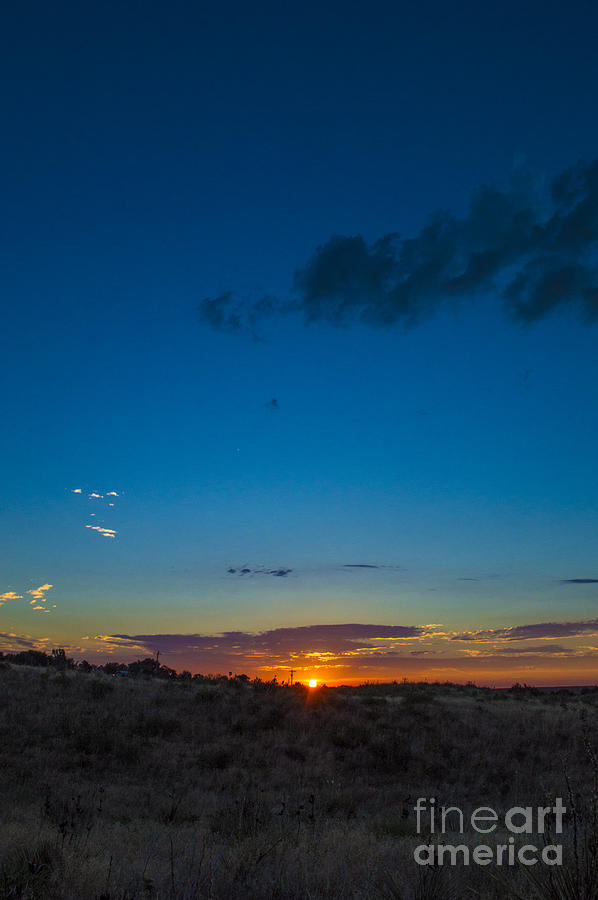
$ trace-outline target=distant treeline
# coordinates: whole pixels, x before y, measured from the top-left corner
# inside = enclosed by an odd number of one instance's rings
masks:
[[[36,650],[26,650],[13,653],[0,653],[0,662],[64,670],[76,670],[87,673],[97,673],[112,676],[143,678],[158,678],[170,680],[222,683],[231,680],[249,684],[252,680],[246,674],[234,675],[210,675],[192,674],[185,670],[179,673],[174,669],[160,663],[158,656],[128,663],[116,662],[108,662],[102,665],[94,665],[85,660],[77,661],[66,655],[64,648],[52,649],[51,654]],[[270,683],[277,683],[276,677]],[[262,679],[253,679],[259,683]]]
[[[244,684],[267,688],[292,685],[297,688],[306,689],[302,682],[279,681],[275,675],[270,681],[257,677],[251,678],[245,674],[193,674],[185,669],[179,673],[174,669],[160,663],[158,655],[129,663],[109,662],[102,665],[94,665],[85,660],[77,661],[66,655],[64,648],[57,648],[48,653],[36,650],[26,650],[13,653],[0,653],[0,666],[7,663],[63,670],[74,670],[85,673],[95,673],[112,677],[155,678],[172,681],[202,683],[217,685],[239,686]],[[339,693],[349,693],[358,690],[362,694],[375,696],[398,693],[409,695],[409,699],[420,703],[432,700],[435,693],[449,693],[468,694],[479,697],[492,694],[512,696],[516,699],[544,698],[548,695],[562,699],[579,695],[598,694],[598,686],[538,687],[517,683],[508,688],[481,687],[470,681],[464,684],[447,681],[441,682],[412,682],[404,677],[402,680],[382,683],[366,681],[359,685],[342,685],[334,689]],[[320,689],[333,690],[321,683]]]

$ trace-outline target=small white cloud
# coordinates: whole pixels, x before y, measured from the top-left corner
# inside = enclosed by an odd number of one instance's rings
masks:
[[[114,491],[109,491],[111,492],[107,492],[106,496],[111,496],[118,497],[119,495],[118,493]]]
[[[99,499],[103,498],[103,495],[100,494],[95,492],[93,492],[88,495],[88,497],[91,499]]]
[[[115,538],[117,532],[112,529],[107,529],[100,526],[86,524],[85,527],[96,531],[106,537],[111,538]]]
[[[80,488],[76,488],[78,489],[72,489],[72,492],[77,494],[81,494],[82,493],[82,489]]]
[[[107,504],[111,507],[115,507],[113,506],[116,504],[112,503]]]

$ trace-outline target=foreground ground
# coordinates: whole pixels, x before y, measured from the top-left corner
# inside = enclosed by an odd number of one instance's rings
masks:
[[[594,748],[598,748],[597,692],[490,691],[469,686],[401,684],[318,690],[223,680],[218,683],[123,679],[0,663],[0,898],[98,900],[229,898],[396,900],[463,900],[467,897],[584,900],[598,897],[593,809],[596,797]],[[468,811],[486,805],[501,813],[514,806],[551,806],[556,796],[575,801],[575,820],[567,815],[563,867],[477,866],[418,867],[413,858],[413,849],[431,838],[416,831],[415,801],[419,796]],[[443,842],[496,845],[498,837],[477,835],[469,828],[464,835],[449,832]],[[540,837],[520,835],[516,843],[541,843]]]

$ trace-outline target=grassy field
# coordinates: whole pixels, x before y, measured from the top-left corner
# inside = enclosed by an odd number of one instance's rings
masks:
[[[597,692],[494,691],[473,686],[395,684],[317,690],[228,679],[202,681],[119,678],[74,670],[17,666],[0,662],[0,898],[89,900],[236,898],[447,900],[467,897],[582,900],[598,897],[594,811],[596,790],[593,748],[598,748]],[[432,839],[416,832],[415,803],[419,796],[470,811],[486,805],[501,813],[514,806],[551,806],[558,795],[575,813],[566,815],[563,867],[417,866],[413,848]],[[468,828],[465,834],[451,833],[441,838],[446,844],[496,844],[496,835],[480,836]],[[539,836],[519,835],[517,843],[539,843]]]

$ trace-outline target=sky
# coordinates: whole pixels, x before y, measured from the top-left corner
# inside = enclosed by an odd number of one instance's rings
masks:
[[[160,651],[161,661],[180,671],[227,673],[339,683],[409,679],[548,684],[598,683],[598,469],[598,272],[597,9],[594,3],[508,2],[491,7],[474,2],[273,4],[24,3],[3,12],[3,178],[0,559],[0,650],[65,648],[75,659],[128,661]]]

